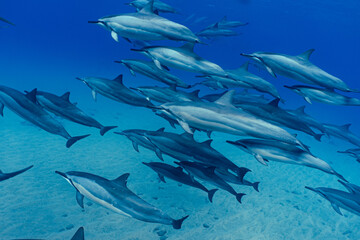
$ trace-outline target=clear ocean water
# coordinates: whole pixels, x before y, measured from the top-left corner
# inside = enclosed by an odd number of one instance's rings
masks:
[[[70,239],[78,227],[83,226],[85,230],[85,239],[139,239],[200,239],[238,240],[243,239],[360,239],[360,217],[347,211],[341,216],[334,211],[329,202],[304,188],[304,186],[342,188],[336,177],[311,168],[272,162],[267,167],[260,164],[250,155],[226,143],[225,140],[237,140],[241,137],[216,132],[212,133],[213,147],[237,164],[252,169],[245,177],[252,181],[260,181],[259,192],[245,186],[234,186],[236,190],[247,194],[240,205],[233,196],[224,191],[217,193],[212,204],[208,202],[206,194],[170,180],[165,183],[159,183],[156,173],[141,163],[158,160],[154,152],[140,147],[140,153],[135,152],[129,139],[109,132],[103,138],[96,129],[83,126],[57,118],[72,135],[92,134],[67,150],[64,138],[48,133],[31,125],[6,108],[0,122],[0,168],[5,172],[15,171],[30,165],[35,167],[23,174],[0,183],[0,239]],[[133,8],[118,0],[89,1],[1,0],[0,5],[0,16],[13,22],[15,26],[0,22],[0,84],[22,91],[36,88],[60,95],[67,91],[72,92],[69,99],[104,125],[118,125],[117,131],[136,128],[150,130],[166,127],[167,131],[182,133],[181,127],[174,129],[164,120],[154,115],[151,110],[119,103],[101,96],[94,102],[89,88],[74,78],[89,76],[105,77],[111,79],[122,73],[124,77],[124,84],[129,87],[160,85],[162,84],[140,75],[132,76],[128,69],[113,61],[130,58],[148,59],[140,54],[129,50],[134,46],[123,40],[115,42],[108,31],[86,22],[108,15],[133,12]],[[249,25],[235,29],[240,35],[207,41],[207,45],[196,45],[195,52],[201,56],[218,64],[225,69],[237,68],[248,60],[239,54],[264,51],[297,55],[311,48],[317,49],[311,57],[312,62],[326,71],[340,78],[352,88],[360,89],[360,70],[358,66],[360,51],[360,2],[356,0],[340,1],[305,0],[301,1],[267,0],[226,0],[222,1],[206,0],[184,1],[166,0],[167,3],[179,10],[180,14],[161,14],[167,18],[185,25],[196,32],[226,16],[230,20],[249,21]],[[56,174],[55,170],[66,172],[73,170],[93,173],[112,180],[124,173],[130,173],[128,187],[144,199],[177,219],[190,214],[180,230],[175,230],[170,226],[143,222],[116,214],[86,199],[84,211],[76,204],[75,190]],[[274,84],[285,100],[284,108],[296,108],[306,104],[306,111],[321,122],[341,125],[352,122],[351,131],[360,135],[360,107],[335,106],[318,103],[308,104],[299,96],[282,86],[298,84],[295,80],[283,77],[273,78],[265,71],[251,66],[249,70]],[[330,164],[349,181],[359,185],[360,164],[353,159],[336,151],[355,147],[346,141],[324,137],[321,143],[309,136],[299,132],[298,138],[311,147],[313,153]],[[171,72],[189,84],[199,81],[194,74],[171,68]],[[195,137],[199,142],[207,139],[205,133],[196,133]],[[159,41],[170,46],[181,46],[179,42]],[[199,95],[204,95],[213,92],[203,86]],[[165,162],[170,163],[174,160],[165,155]],[[360,97],[355,92],[347,96]]]

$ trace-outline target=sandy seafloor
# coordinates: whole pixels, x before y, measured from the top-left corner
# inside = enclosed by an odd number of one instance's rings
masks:
[[[34,163],[34,168],[25,173],[14,178],[0,183],[0,239],[25,238],[70,239],[78,227],[84,226],[87,239],[237,239],[360,239],[358,228],[360,220],[358,216],[343,210],[344,216],[338,215],[327,201],[316,194],[305,189],[305,185],[316,187],[325,186],[342,189],[335,176],[326,174],[318,170],[299,166],[270,162],[268,167],[261,165],[253,157],[226,143],[227,139],[235,140],[239,137],[213,132],[214,147],[240,166],[246,166],[253,171],[245,176],[247,180],[260,181],[259,193],[247,186],[236,186],[237,191],[247,193],[240,205],[232,195],[220,190],[215,194],[213,204],[209,203],[205,192],[185,186],[180,186],[170,179],[166,183],[159,183],[156,173],[140,162],[147,161],[158,161],[155,153],[140,147],[140,153],[135,152],[129,140],[123,136],[116,135],[110,132],[101,138],[98,130],[85,127],[61,120],[72,135],[93,134],[69,149],[65,149],[65,140],[28,124],[6,108],[0,126],[1,140],[1,167],[4,172],[15,171]],[[147,201],[161,209],[176,219],[187,215],[191,216],[184,222],[181,230],[175,230],[170,226],[143,222],[116,214],[85,199],[85,211],[78,206],[75,199],[75,189],[53,171],[66,171],[72,170],[89,172],[111,179],[115,178],[124,173],[130,172],[128,187]],[[84,89],[84,97],[72,96],[73,101],[80,100],[79,106],[94,116],[105,125],[118,125],[118,131],[133,128],[155,130],[163,126],[168,130],[173,131],[167,123],[154,115],[150,110],[133,107],[111,101],[100,96],[97,103],[91,101],[90,93]],[[312,147],[314,153],[327,161],[350,181],[359,184],[358,173],[359,163],[348,157],[335,152],[352,146],[340,141],[324,139],[322,144],[303,134],[298,137]],[[196,133],[196,140],[207,139],[204,133]],[[173,160],[165,156],[165,161],[169,163]],[[165,234],[161,237],[157,235],[159,231]]]

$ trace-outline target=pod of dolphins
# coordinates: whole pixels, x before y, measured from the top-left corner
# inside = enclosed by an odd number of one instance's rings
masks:
[[[206,193],[209,201],[213,202],[215,193],[224,190],[234,196],[240,204],[246,194],[236,191],[232,185],[249,186],[259,192],[259,182],[250,182],[244,178],[251,170],[236,164],[212,147],[212,138],[198,143],[194,136],[195,131],[204,132],[210,138],[213,131],[249,138],[226,142],[250,154],[263,165],[268,165],[270,161],[274,161],[311,167],[340,178],[339,182],[348,190],[344,191],[323,187],[305,187],[328,200],[336,212],[342,215],[340,207],[360,216],[360,187],[350,183],[324,160],[315,156],[305,144],[289,131],[293,130],[307,134],[320,141],[323,135],[339,138],[360,147],[360,138],[349,130],[350,124],[341,126],[320,122],[305,112],[305,105],[295,109],[283,109],[278,105],[285,102],[274,85],[249,71],[249,61],[237,69],[225,70],[218,65],[201,57],[194,52],[195,45],[203,43],[200,37],[207,38],[238,35],[231,28],[248,25],[248,23],[228,21],[226,17],[195,34],[189,28],[158,15],[164,13],[179,13],[176,9],[158,0],[136,0],[126,4],[137,9],[137,12],[103,17],[89,22],[102,26],[111,33],[111,37],[117,42],[121,38],[135,45],[140,44],[142,48],[130,49],[143,54],[152,60],[126,59],[115,61],[129,69],[132,75],[139,74],[167,85],[167,87],[151,86],[125,87],[122,74],[112,80],[100,77],[77,77],[90,89],[95,102],[98,94],[115,101],[137,107],[142,107],[167,120],[172,127],[179,125],[185,132],[181,134],[167,132],[164,127],[157,130],[130,129],[114,133],[124,136],[130,140],[135,151],[139,152],[139,146],[153,151],[159,160],[164,161],[163,154],[174,159],[173,165],[162,162],[142,162],[156,173],[162,183],[166,183],[167,179],[201,190]],[[90,135],[71,136],[54,115],[81,125],[98,128],[102,136],[117,126],[105,126],[70,102],[69,91],[60,96],[47,92],[34,90],[24,93],[6,86],[0,86],[0,113],[3,117],[4,106],[31,123],[50,133],[61,136],[67,140],[66,147],[71,147],[74,143]],[[175,229],[180,229],[188,215],[174,218],[141,198],[126,186],[130,174],[126,173],[113,180],[89,173],[78,171],[56,172],[75,188],[77,204],[84,209],[84,197],[100,205],[117,213],[146,222],[170,225]],[[315,50],[311,49],[297,56],[283,54],[260,52],[249,54],[241,54],[267,70],[273,77],[281,75],[313,86],[297,85],[285,87],[302,96],[308,104],[314,101],[328,104],[360,106],[360,100],[337,92],[360,92],[349,87],[340,79],[326,72],[309,61],[310,56]],[[169,68],[174,68],[195,73],[204,80],[191,85],[169,72]],[[222,94],[213,93],[199,97],[199,90],[184,91],[178,88],[188,89],[197,86],[205,86],[211,89],[226,89]],[[167,40],[186,42],[181,46],[175,47],[152,45],[150,41]],[[6,180],[29,170],[33,166],[11,173],[0,172],[0,181]],[[360,148],[355,148],[337,152],[349,155],[360,162]],[[72,239],[84,239],[84,231],[81,227]],[[0,17],[0,21],[13,25],[14,24]],[[251,93],[249,89],[257,91],[262,94]],[[243,88],[243,91],[235,91],[234,88]]]

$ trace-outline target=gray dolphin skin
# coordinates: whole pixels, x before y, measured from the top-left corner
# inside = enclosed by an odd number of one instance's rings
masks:
[[[172,225],[174,229],[180,229],[183,221],[189,216],[187,216],[178,220],[173,219],[169,216],[160,210],[146,202],[130,190],[127,188],[127,180],[130,174],[126,173],[113,180],[109,180],[97,175],[84,172],[71,171],[64,173],[57,171],[55,172],[66,179],[76,190],[76,199],[78,203],[82,208],[84,207],[83,202],[84,196],[96,203],[117,213],[140,220],[145,222],[158,223],[168,225]]]
[[[161,103],[173,102],[190,101],[201,101],[199,97],[198,96],[199,90],[195,90],[195,91],[189,93],[184,91],[178,90],[177,91],[175,87],[164,88],[166,87],[148,86],[142,86],[144,87],[131,88],[137,91],[143,95],[149,100],[154,101]]]
[[[353,149],[348,149],[344,151],[338,151],[336,152],[346,154],[356,159],[358,163],[359,162],[360,164],[360,148],[351,148]]]
[[[199,85],[207,86],[208,87],[212,90],[222,89],[239,88],[252,88],[249,84],[241,81],[238,81],[234,79],[228,77],[224,77],[213,75],[205,75],[203,76],[196,76],[198,77],[205,78],[206,80],[193,84],[192,87]]]
[[[231,171],[237,174],[237,175],[241,182],[246,173],[250,171],[249,169],[237,166],[223,155],[211,147],[212,140],[208,140],[204,142],[200,143],[195,141],[192,135],[187,133],[179,134],[172,133],[164,131],[164,128],[162,128],[157,131],[150,131],[144,133],[145,137],[156,147],[156,152],[158,156],[164,153],[178,160],[183,161],[193,161],[207,164],[208,165],[214,166],[226,172]]]
[[[81,81],[85,83],[92,91],[92,96],[96,102],[96,94],[98,93],[104,96],[113,100],[131,105],[135,106],[146,107],[150,107],[154,105],[145,98],[133,92],[123,85],[123,76],[122,74],[112,80],[103,78],[96,77],[76,78],[76,79]]]
[[[175,86],[183,88],[190,88],[191,86],[185,83],[177,77],[169,73],[168,71],[159,69],[152,61],[148,61],[131,59],[124,59],[126,60],[116,61],[114,62],[120,63],[126,66],[130,71],[133,76],[135,76],[135,72],[139,73],[143,75],[171,86],[175,85]]]
[[[192,162],[184,161],[180,161],[182,162],[174,162],[186,170],[192,177],[196,177],[205,181],[212,185],[213,185],[222,189],[226,191],[235,196],[238,202],[241,203],[242,197],[247,194],[242,193],[238,193],[227,183],[221,178],[216,175],[214,171],[215,171],[215,167],[211,166],[205,166],[201,164]]]
[[[163,65],[180,69],[187,71],[199,73],[206,75],[213,75],[226,77],[227,75],[225,71],[218,65],[207,60],[201,57],[194,53],[194,43],[187,43],[180,47],[154,46],[150,46],[139,49],[131,49],[134,51],[138,51],[143,53],[152,59],[157,67],[161,70]]]
[[[322,123],[321,123],[311,116],[309,114],[305,113],[305,106],[302,106],[294,110],[291,110],[287,109],[286,111],[291,114],[295,116],[297,116],[298,120],[302,121],[305,124],[313,128],[317,129],[323,133],[325,133],[325,129]]]
[[[259,138],[275,140],[292,144],[299,145],[306,149],[306,147],[295,137],[282,128],[278,126],[260,119],[249,113],[241,109],[236,108],[231,104],[234,91],[233,89],[223,95],[221,98],[214,102],[207,103],[203,102],[183,102],[162,104],[159,108],[170,117],[176,119],[185,131],[192,134],[193,132],[190,127],[211,131],[217,131],[237,135],[243,136],[245,135]]]
[[[215,193],[218,189],[215,189],[209,190],[200,183],[192,178],[191,178],[189,174],[184,173],[182,168],[180,167],[174,167],[168,164],[163,163],[159,162],[148,162],[150,163],[143,162],[143,164],[149,167],[155,171],[158,175],[160,179],[162,182],[166,182],[164,177],[166,177],[176,181],[192,187],[197,188],[207,193],[209,201],[212,202],[213,197]]]
[[[164,18],[155,14],[153,10],[153,6],[154,0],[150,0],[148,4],[143,7],[139,12],[102,17],[96,21],[89,21],[89,23],[94,23],[99,25],[110,31],[112,36],[115,41],[119,41],[119,37],[122,37],[128,40],[131,39],[148,41],[157,40],[167,40],[184,41],[196,43],[200,42],[199,38],[187,27]]]
[[[346,192],[330,188],[321,187],[315,188],[305,186],[305,188],[315,192],[316,193],[330,202],[333,208],[338,214],[343,215],[340,209],[341,208],[342,208],[355,214],[360,216],[360,200],[359,196]]]
[[[36,103],[36,96],[37,88],[26,94],[26,95],[14,89],[4,86],[0,86],[0,115],[3,116],[3,110],[5,106],[18,115],[24,119],[46,131],[53,134],[61,136],[67,140],[66,147],[68,148],[78,141],[90,135],[86,135],[73,137],[72,138],[62,125],[44,110],[40,105]]]
[[[217,22],[213,27],[209,27],[204,29],[197,33],[195,34],[198,36],[206,38],[223,37],[233,36],[237,36],[238,34],[238,33],[232,30],[224,28],[220,28]]]
[[[208,28],[211,28],[217,24],[218,24],[219,28],[234,28],[242,26],[245,26],[249,24],[250,23],[246,23],[238,21],[229,21],[227,20],[227,16],[224,16],[220,21],[216,23],[209,26]]]
[[[269,53],[263,52],[258,52],[251,54],[240,54],[250,58],[264,66],[269,73],[276,78],[276,74],[278,74],[287,77],[309,84],[316,85],[331,89],[336,89],[347,92],[358,92],[358,90],[354,90],[349,88],[343,81],[336,77],[329,74],[313,64],[309,61],[309,57],[310,57],[314,50],[315,49],[311,49],[301,54],[296,56],[292,56],[284,54]]]
[[[132,143],[133,147],[136,152],[139,152],[139,145],[145,148],[153,151],[157,153],[159,158],[162,159],[162,155],[160,153],[156,152],[156,148],[157,149],[155,145],[151,143],[145,135],[145,133],[150,133],[151,131],[144,130],[138,129],[132,129],[128,130],[125,130],[121,132],[115,132],[115,134],[121,135],[127,137]],[[163,129],[162,128],[157,131],[163,131]]]
[[[349,127],[350,129],[351,124],[346,124],[341,126],[330,124],[323,124],[323,125],[325,129],[325,133],[329,136],[333,136],[340,139],[347,141],[359,147],[360,147],[360,138],[350,131]]]
[[[37,102],[48,111],[53,113],[58,116],[62,117],[76,123],[78,123],[86,126],[93,127],[100,129],[100,133],[102,136],[108,131],[117,127],[115,126],[104,126],[97,121],[93,118],[86,114],[80,109],[76,107],[76,104],[71,103],[69,99],[70,92],[65,92],[62,96],[58,96],[51,93],[41,91],[37,91],[36,98]]]
[[[13,172],[9,173],[5,173],[0,170],[0,181],[3,181],[16,176],[32,168],[34,166],[32,165],[28,167],[21,170],[20,170]]]
[[[7,23],[7,24],[15,26],[15,24],[6,19],[5,19],[1,17],[0,16],[0,21]]]
[[[292,90],[304,98],[306,102],[312,104],[312,101],[315,101],[327,104],[335,105],[352,106],[360,106],[360,99],[345,96],[336,92],[332,89],[324,89],[313,87],[301,85],[287,86],[283,86]]]
[[[323,160],[293,145],[277,141],[268,140],[252,139],[243,139],[236,141],[226,141],[229,143],[254,156],[256,159],[258,161],[264,165],[268,164],[265,162],[272,161],[281,162],[291,164],[301,165],[317,169],[327,173],[332,174],[340,178],[345,181],[344,177],[331,168],[329,164]]]
[[[238,92],[234,93],[232,100],[232,106],[233,104],[236,108],[237,107],[241,106],[241,104],[246,103],[253,103],[266,104],[270,101],[263,95],[261,95],[250,93],[246,90],[241,91],[243,92]],[[225,91],[224,93],[218,94],[209,94],[201,97],[201,99],[211,102],[213,102],[220,98],[220,97],[226,93]]]
[[[158,0],[155,0],[153,6],[153,8],[154,12],[171,13],[177,13],[177,10],[169,5],[165,3]],[[149,2],[149,0],[135,0],[125,4],[136,8],[138,11],[145,7]]]
[[[358,186],[354,184],[346,182],[344,182],[340,180],[337,181],[342,184],[349,192],[350,193],[357,195],[359,198],[360,196],[360,186]]]

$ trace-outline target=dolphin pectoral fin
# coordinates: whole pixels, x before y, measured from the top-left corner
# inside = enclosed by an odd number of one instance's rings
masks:
[[[112,31],[111,32],[111,37],[117,42],[119,42],[118,35],[116,32]]]
[[[134,76],[136,76],[135,73],[132,69],[129,69],[131,74]]]
[[[266,166],[268,165],[265,161],[261,155],[257,154],[254,155],[254,156],[256,159],[258,161],[262,164]]]
[[[270,74],[271,75],[275,78],[277,78],[277,76],[271,68],[266,64],[262,58],[258,58],[261,62],[265,68]]]
[[[307,103],[312,104],[311,100],[310,99],[310,98],[305,96],[304,98],[306,102],[309,102]]]
[[[218,189],[211,189],[213,190],[209,190],[208,193],[208,198],[211,203],[212,203],[213,199],[213,197],[216,191],[218,191]]]
[[[83,202],[84,196],[78,191],[76,191],[76,200],[80,207],[83,208],[84,208],[84,206]]]
[[[134,141],[132,141],[132,145],[135,151],[138,152],[139,152],[138,143]]]
[[[339,208],[335,203],[331,203],[331,205],[335,211],[339,214],[343,216],[343,215]]]
[[[178,122],[180,125],[184,130],[185,131],[188,133],[193,134],[193,132],[190,128],[190,127],[186,122],[179,120],[178,121]]]
[[[158,178],[159,176],[160,181],[166,183],[164,176],[158,173]]]
[[[92,96],[95,102],[96,100],[97,102],[97,95],[96,91],[92,90],[91,94],[92,92]]]
[[[80,227],[76,232],[72,238],[70,239],[73,240],[82,240],[86,239],[84,237],[84,228],[82,227]]]
[[[0,103],[0,115],[3,116],[3,114],[4,104],[2,103]]]
[[[158,158],[162,161],[164,161],[161,150],[158,148],[157,149],[156,147],[155,152]]]
[[[154,63],[158,69],[163,70],[161,63],[158,61],[160,60],[154,59],[153,60]]]

